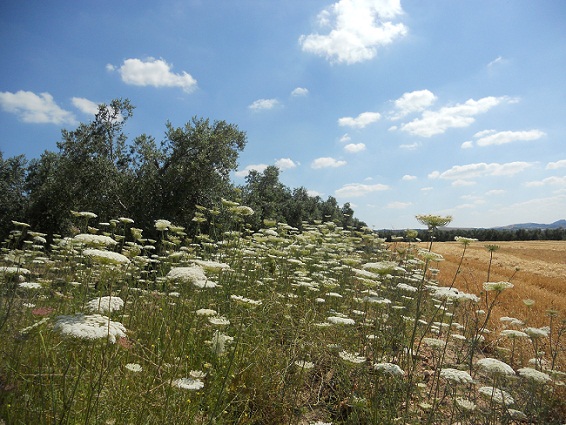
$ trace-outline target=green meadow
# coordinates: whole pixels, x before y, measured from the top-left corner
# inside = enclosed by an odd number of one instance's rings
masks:
[[[76,211],[73,234],[56,236],[52,241],[23,223],[13,222],[14,229],[3,245],[0,260],[0,417],[4,424],[514,424],[518,423],[563,424],[565,420],[564,331],[563,312],[547,311],[547,326],[534,327],[520,317],[507,317],[495,323],[490,313],[499,301],[511,295],[516,282],[481,282],[482,292],[473,295],[440,284],[438,265],[443,259],[430,242],[429,249],[419,248],[411,231],[389,243],[370,229],[345,229],[332,222],[303,223],[302,229],[267,220],[259,231],[251,231],[245,224],[253,209],[225,200],[214,209],[200,208],[196,218],[214,228],[214,216],[220,213],[230,217],[230,228],[189,238],[183,228],[165,220],[155,220],[156,239],[147,238],[132,220],[124,217],[98,224],[96,214]],[[433,231],[439,217],[418,216]],[[459,237],[464,255],[466,246],[477,241]],[[486,248],[494,258],[498,255],[492,244]]]

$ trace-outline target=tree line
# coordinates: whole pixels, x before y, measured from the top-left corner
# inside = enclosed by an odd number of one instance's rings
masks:
[[[205,227],[200,220],[194,220],[205,209],[212,209],[226,199],[251,207],[256,212],[244,219],[251,230],[260,228],[265,220],[283,222],[300,229],[304,222],[333,221],[340,226],[358,228],[366,225],[356,218],[350,204],[339,205],[333,196],[325,200],[318,196],[310,196],[304,187],[291,189],[280,183],[278,167],[270,166],[262,172],[251,170],[243,185],[237,186],[232,183],[230,173],[236,170],[239,153],[245,148],[248,136],[235,125],[226,122],[194,117],[182,127],[176,127],[167,121],[164,140],[159,142],[152,136],[143,134],[130,141],[124,131],[125,124],[133,117],[134,106],[126,99],[115,99],[109,105],[101,104],[93,121],[79,124],[75,131],[62,130],[62,140],[57,143],[59,152],[45,151],[40,157],[29,160],[23,155],[4,159],[0,151],[0,238],[4,239],[13,227],[12,220],[28,223],[34,230],[51,234],[67,234],[73,225],[72,211],[89,211],[97,214],[98,220],[103,222],[122,217],[131,218],[139,228],[152,229],[155,219],[165,219],[184,227],[189,235]],[[222,216],[214,220],[217,228],[222,228]]]
[[[566,228],[530,229],[477,228],[469,229],[441,229],[434,231],[434,240],[438,242],[454,241],[456,236],[476,239],[479,241],[518,241],[541,240],[566,240]],[[390,241],[396,237],[404,236],[404,231],[388,230],[378,230],[379,235]],[[417,238],[423,241],[430,241],[430,232],[425,229],[421,229],[417,231]]]

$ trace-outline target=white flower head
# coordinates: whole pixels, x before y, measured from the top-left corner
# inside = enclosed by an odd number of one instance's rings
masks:
[[[354,325],[355,323],[354,319],[335,316],[331,316],[326,319],[329,323],[341,325]]]
[[[501,281],[499,282],[484,282],[483,285],[484,290],[488,291],[492,291],[501,292],[506,289],[510,289],[514,287],[514,286],[515,285],[510,282]]]
[[[553,379],[549,375],[545,373],[535,369],[527,367],[525,367],[517,370],[518,374],[523,377],[530,380],[540,383],[545,383],[550,381]]]
[[[99,314],[86,315],[82,314],[78,314],[71,316],[59,316],[53,330],[59,331],[62,335],[82,339],[92,340],[107,337],[110,343],[115,343],[117,338],[126,337],[126,330],[123,324],[111,320],[107,317]]]
[[[385,362],[381,362],[383,363],[377,363],[373,365],[374,369],[383,373],[394,376],[402,376],[406,373],[397,365],[392,363]]]
[[[473,380],[469,373],[465,371],[451,368],[443,368],[440,373],[440,377],[452,382],[465,384],[469,384],[473,383]]]
[[[125,264],[129,264],[130,260],[125,256],[121,254],[115,252],[103,250],[95,249],[87,249],[83,251],[83,255],[90,258],[94,261],[101,264],[111,264],[116,265]]]
[[[90,311],[104,313],[115,311],[122,309],[124,305],[124,301],[120,297],[114,296],[104,296],[102,297],[96,298],[90,301],[86,304],[86,308]]]
[[[340,358],[341,358],[346,361],[351,363],[358,364],[362,363],[366,361],[366,357],[362,356],[358,356],[358,353],[350,353],[344,350],[339,353]]]
[[[172,385],[179,388],[189,390],[199,390],[203,388],[204,386],[204,382],[203,382],[199,379],[187,378],[180,378],[173,381]]]
[[[77,234],[73,239],[74,242],[82,243],[86,245],[93,246],[113,246],[117,244],[117,241],[108,236],[91,234]]]
[[[484,358],[477,361],[476,365],[486,372],[495,374],[506,375],[511,376],[516,374],[512,367],[505,363],[497,359],[491,358]]]
[[[133,372],[140,372],[143,370],[142,366],[136,363],[129,363],[125,365],[125,368]]]
[[[479,387],[478,391],[480,394],[490,399],[499,404],[506,405],[510,405],[514,404],[514,400],[512,396],[507,392],[503,390],[493,387],[489,386]]]

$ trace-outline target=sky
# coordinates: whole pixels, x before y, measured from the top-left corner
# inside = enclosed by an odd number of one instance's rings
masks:
[[[56,152],[62,129],[73,130],[79,123],[92,121],[98,104],[127,97],[136,108],[125,129],[130,140],[144,133],[163,141],[167,121],[180,128],[194,116],[227,121],[246,133],[248,141],[232,181],[242,185],[250,169],[261,171],[269,165],[279,166],[281,182],[291,188],[303,187],[322,198],[335,197],[340,205],[350,201],[357,217],[376,229],[420,228],[415,214],[452,215],[454,227],[491,227],[526,222],[549,223],[566,218],[566,5],[563,0],[427,0],[272,0],[135,0],[89,2],[6,0],[0,4],[0,149],[4,159],[21,154],[32,160],[47,150]]]

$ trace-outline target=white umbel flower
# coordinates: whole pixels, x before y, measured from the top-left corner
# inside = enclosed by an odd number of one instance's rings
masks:
[[[73,316],[59,316],[53,330],[59,331],[62,335],[82,339],[93,340],[107,337],[110,343],[115,343],[117,338],[126,337],[126,330],[123,324],[111,320],[107,317],[99,314],[86,315],[82,314],[77,314]]]
[[[511,376],[516,374],[512,367],[505,363],[497,359],[491,358],[484,358],[477,361],[476,365],[486,372],[495,374],[506,375]]]
[[[86,304],[86,308],[90,311],[102,313],[106,313],[122,309],[124,305],[124,301],[120,297],[114,296],[104,296],[102,297],[96,298],[90,301]]]

